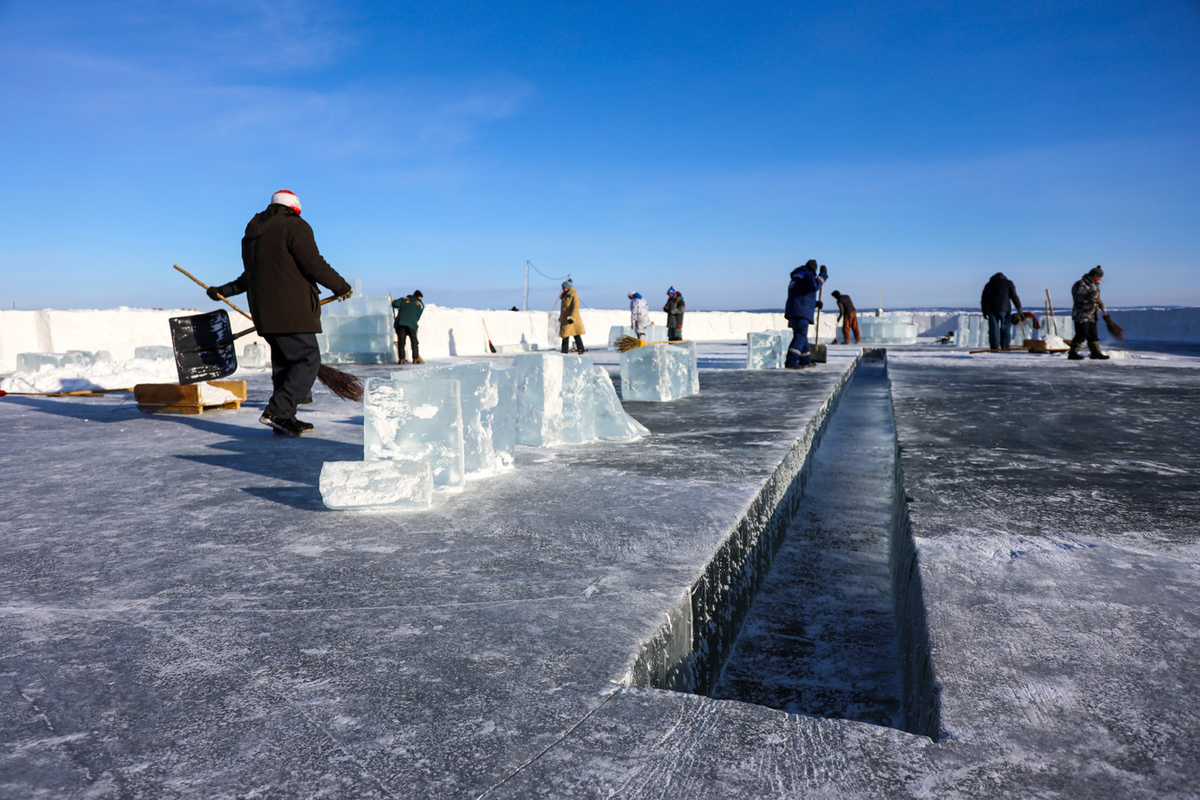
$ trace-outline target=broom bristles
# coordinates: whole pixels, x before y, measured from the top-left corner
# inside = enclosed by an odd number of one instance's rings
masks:
[[[645,342],[635,337],[627,335],[623,335],[615,341],[615,345],[619,352],[623,353],[644,345]]]
[[[1105,313],[1103,318],[1108,332],[1118,341],[1125,342],[1124,329],[1120,326],[1106,313]]]
[[[318,373],[318,380],[331,392],[342,399],[361,403],[363,399],[363,384],[359,378],[351,374],[336,369],[325,364],[321,364]]]

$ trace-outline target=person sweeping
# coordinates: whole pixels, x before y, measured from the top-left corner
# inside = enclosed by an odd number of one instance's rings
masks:
[[[298,197],[288,189],[274,192],[267,208],[254,216],[247,226],[242,242],[243,273],[233,281],[222,286],[207,288],[208,296],[215,301],[245,292],[256,330],[268,344],[271,352],[273,392],[259,420],[278,435],[297,436],[312,430],[314,426],[296,418],[297,402],[309,396],[321,366],[316,334],[321,332],[318,284],[327,287],[342,301],[354,292],[349,283],[327,263],[318,250],[312,229],[300,216],[301,206]]]

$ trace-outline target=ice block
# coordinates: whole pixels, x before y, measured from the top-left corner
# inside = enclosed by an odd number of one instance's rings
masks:
[[[517,373],[517,443],[542,447],[563,443],[563,396],[564,356],[552,353],[527,353],[516,356],[513,363]]]
[[[461,488],[465,478],[464,434],[459,380],[447,377],[431,377],[418,381],[394,381],[390,379],[367,378],[364,394],[364,461],[404,459],[427,459],[432,467],[434,485],[439,489]]]
[[[698,392],[698,374],[694,344],[686,343],[691,346],[654,343],[641,346],[620,355],[620,370],[622,386],[622,397],[624,401],[667,401],[678,399]]]
[[[602,366],[594,365],[590,374],[592,390],[595,398],[595,432],[598,439],[608,441],[632,441],[649,434],[649,430],[624,410],[608,372]]]
[[[319,478],[319,489],[324,503],[328,508],[340,510],[378,508],[401,510],[422,510],[430,507],[433,493],[433,473],[429,462],[422,460],[383,460],[385,461],[324,462]]]

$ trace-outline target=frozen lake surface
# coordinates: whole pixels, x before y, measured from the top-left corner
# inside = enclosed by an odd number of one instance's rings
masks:
[[[316,485],[322,462],[362,458],[362,409],[318,390],[302,416],[318,426],[312,437],[278,438],[256,420],[270,390],[266,371],[247,372],[250,396],[243,409],[192,416],[145,415],[126,398],[0,398],[4,525],[0,540],[0,797],[848,797],[1195,797],[1200,780],[1200,430],[1200,361],[1185,352],[1125,351],[1104,363],[1019,354],[982,355],[924,346],[889,348],[887,371],[938,692],[938,739],[817,708],[791,713],[751,703],[627,685],[632,663],[747,513],[854,365],[853,348],[831,347],[829,364],[807,371],[745,371],[745,346],[701,344],[701,394],[668,403],[624,404],[653,435],[632,443],[517,449],[516,470],[438,497],[428,513],[350,513],[325,510]],[[878,492],[851,479],[888,420],[833,412],[789,534],[790,546],[815,547],[804,519],[846,519]],[[807,621],[829,632],[851,628],[814,604]],[[591,353],[616,375],[616,353]],[[363,376],[388,374],[383,366],[352,369]],[[856,664],[831,658],[839,678]]]

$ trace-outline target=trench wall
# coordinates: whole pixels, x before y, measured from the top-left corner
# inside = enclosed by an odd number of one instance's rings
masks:
[[[770,568],[810,477],[814,455],[843,394],[856,375],[862,359],[884,360],[887,353],[881,349],[868,349],[848,369],[708,563],[702,574],[674,600],[661,627],[643,644],[625,678],[623,684],[709,695],[731,650],[750,606]],[[902,686],[903,729],[937,740],[940,727],[938,692],[930,649],[919,561],[912,534],[895,430],[891,436],[895,452],[889,554]]]

